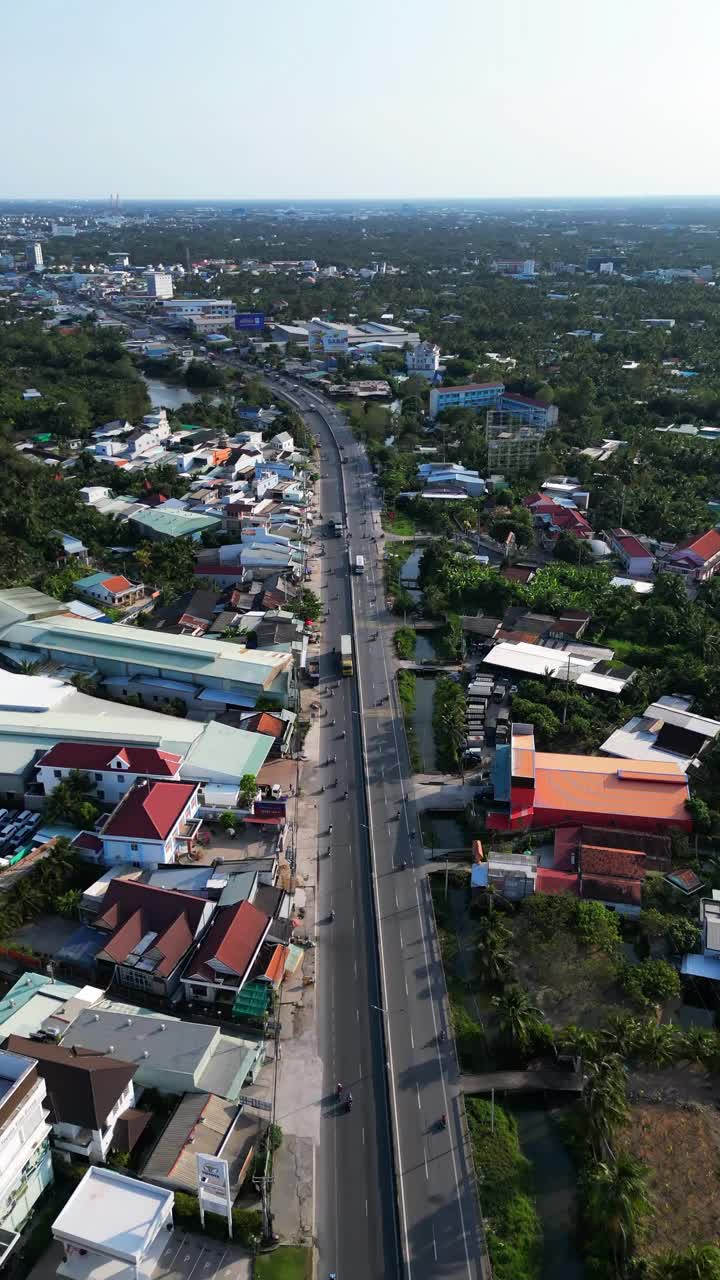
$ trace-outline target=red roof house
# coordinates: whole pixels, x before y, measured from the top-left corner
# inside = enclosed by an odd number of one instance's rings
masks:
[[[720,568],[720,531],[713,529],[703,534],[697,535],[677,545],[660,567],[665,572],[673,572],[696,581],[708,581]]]
[[[161,888],[131,880],[116,879],[110,883],[94,927],[108,934],[108,940],[96,956],[98,976],[161,997],[169,996],[178,987],[182,964],[212,917],[216,904],[196,895]]]
[[[187,999],[216,1004],[232,1004],[249,976],[254,962],[270,928],[271,918],[248,901],[220,910],[197,951],[187,966],[182,979]]]
[[[201,821],[195,817],[198,807],[199,784],[176,781],[151,781],[143,779],[136,782],[110,815],[101,832],[104,848],[105,861],[109,863],[126,862],[149,867],[175,862],[180,855],[189,851],[200,829]]]

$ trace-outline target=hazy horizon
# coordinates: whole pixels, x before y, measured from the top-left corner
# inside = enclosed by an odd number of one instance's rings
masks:
[[[519,0],[510,9],[481,0],[447,0],[442,9],[428,0],[397,6],[370,0],[354,12],[320,0],[310,7],[278,0],[269,12],[228,0],[209,0],[202,8],[188,0],[125,0],[121,8],[85,0],[58,7],[50,0],[34,0],[30,8],[12,7],[4,14],[5,64],[0,100],[14,125],[5,140],[0,199],[101,200],[118,191],[122,199],[256,202],[351,201],[694,199],[709,187],[717,112],[715,51],[720,45],[720,8],[701,0],[688,0],[681,16],[693,46],[682,62],[678,58],[676,6],[669,0],[622,1]]]

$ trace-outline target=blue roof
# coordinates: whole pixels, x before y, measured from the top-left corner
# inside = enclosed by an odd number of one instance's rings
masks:
[[[683,957],[681,969],[682,974],[693,977],[699,977],[716,981],[720,981],[720,957],[707,955],[689,954]]]
[[[509,745],[501,745],[496,748],[495,756],[492,766],[491,779],[494,790],[494,800],[510,802],[511,774],[511,750]]]

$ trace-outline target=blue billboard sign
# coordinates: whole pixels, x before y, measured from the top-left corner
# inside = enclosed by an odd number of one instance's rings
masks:
[[[264,328],[265,320],[264,313],[260,312],[237,312],[234,317],[235,329],[240,330],[260,331]]]

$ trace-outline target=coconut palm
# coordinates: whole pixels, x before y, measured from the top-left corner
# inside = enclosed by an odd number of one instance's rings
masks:
[[[501,1034],[510,1044],[524,1051],[528,1048],[543,1019],[542,1012],[534,1002],[527,990],[517,983],[513,983],[499,996],[492,997],[492,1003],[498,1011],[498,1022]]]
[[[626,1152],[621,1152],[614,1161],[600,1163],[593,1179],[592,1198],[594,1215],[609,1238],[615,1275],[619,1277],[625,1274],[627,1261],[640,1225],[650,1206],[647,1185],[647,1169],[641,1162]]]
[[[621,1058],[616,1054],[607,1054],[589,1064],[582,1097],[582,1105],[585,1115],[588,1140],[596,1157],[601,1158],[611,1153],[611,1142],[616,1129],[626,1123],[628,1116],[628,1106],[626,1096],[627,1073]]]
[[[513,968],[513,962],[508,949],[513,934],[499,921],[494,919],[483,924],[478,934],[478,948],[477,959],[478,969],[482,980],[492,985],[499,985],[505,983]]]

